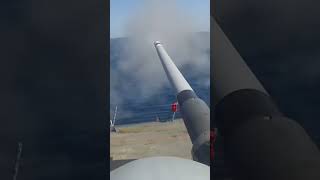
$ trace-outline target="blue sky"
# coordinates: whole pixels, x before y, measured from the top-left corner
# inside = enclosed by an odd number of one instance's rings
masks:
[[[120,37],[125,36],[124,27],[128,17],[132,16],[133,12],[140,6],[141,6],[144,0],[110,0],[110,34],[111,38]],[[198,21],[199,25],[197,28],[198,31],[209,31],[210,27],[210,23],[209,19],[210,15],[210,0],[176,0],[182,10],[189,13]]]

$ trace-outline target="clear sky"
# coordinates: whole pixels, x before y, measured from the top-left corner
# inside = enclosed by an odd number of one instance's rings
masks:
[[[141,6],[144,0],[110,0],[110,34],[111,38],[120,37],[125,36],[124,29],[125,23],[127,22],[127,18],[131,16],[134,11],[140,6]],[[189,12],[199,23],[198,31],[209,31],[210,27],[210,19],[209,21],[210,13],[210,0],[176,0],[179,5],[184,12]]]

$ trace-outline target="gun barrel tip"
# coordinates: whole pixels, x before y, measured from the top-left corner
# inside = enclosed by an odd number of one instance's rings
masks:
[[[162,43],[159,42],[161,41],[155,41],[154,44],[155,46]]]

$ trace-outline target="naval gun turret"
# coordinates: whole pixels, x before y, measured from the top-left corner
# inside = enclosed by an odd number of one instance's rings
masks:
[[[210,163],[210,110],[207,104],[203,100],[199,98],[186,80],[167,53],[163,45],[157,40],[154,44],[163,67],[169,80],[171,84],[175,89],[176,95],[180,109],[181,114],[193,145],[192,149],[192,153],[193,159],[204,164],[209,165]]]

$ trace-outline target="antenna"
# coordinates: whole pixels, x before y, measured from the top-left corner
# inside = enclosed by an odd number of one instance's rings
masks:
[[[112,133],[113,132],[117,132],[116,127],[115,129],[115,124],[117,112],[117,105],[115,108],[114,117],[113,115],[113,120],[110,120],[111,127],[110,125],[111,128]]]
[[[115,108],[115,112],[114,113],[112,125],[114,126],[115,124],[117,112],[117,105]]]

